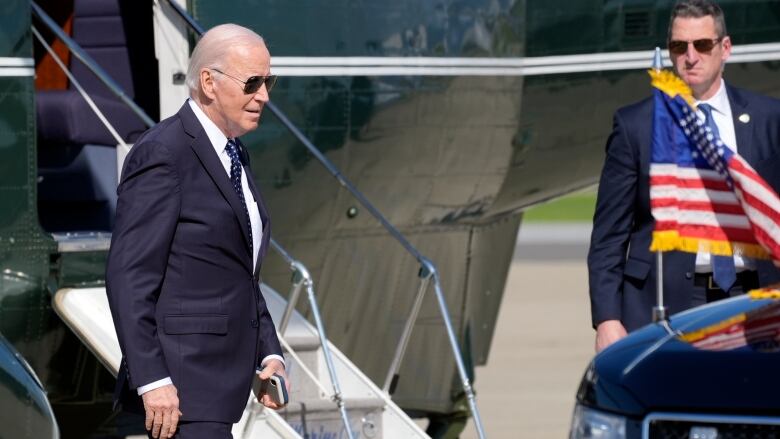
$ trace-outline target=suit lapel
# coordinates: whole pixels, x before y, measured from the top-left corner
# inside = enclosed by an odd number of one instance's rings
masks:
[[[753,161],[756,157],[754,147],[752,143],[753,129],[754,124],[750,121],[749,116],[745,119],[744,115],[749,115],[747,102],[741,95],[737,89],[727,85],[727,92],[731,108],[733,122],[739,155],[741,156],[749,163],[753,166]]]
[[[186,132],[194,138],[190,145],[198,157],[200,161],[224,197],[229,203],[237,218],[243,234],[245,243],[248,249],[252,249],[252,244],[249,240],[249,231],[245,213],[237,194],[235,192],[228,176],[208,137],[192,111],[189,107],[189,103],[185,103],[180,112],[180,116]]]

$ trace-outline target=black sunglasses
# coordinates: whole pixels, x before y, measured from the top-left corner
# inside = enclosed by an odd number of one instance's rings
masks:
[[[684,54],[688,49],[688,44],[692,43],[696,51],[700,53],[708,53],[713,50],[714,47],[724,39],[722,38],[708,39],[699,39],[691,41],[672,40],[668,44],[668,48],[670,53],[678,55]]]
[[[277,80],[277,75],[261,76],[251,76],[245,81],[214,68],[209,68],[209,69],[229,77],[244,84],[243,90],[245,94],[255,94],[260,88],[264,83],[269,94]]]

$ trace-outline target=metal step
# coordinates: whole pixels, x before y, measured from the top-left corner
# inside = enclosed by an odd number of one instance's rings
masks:
[[[429,437],[398,406],[332,344],[328,342],[336,373],[341,385],[342,396],[353,437],[358,438],[425,438]],[[336,402],[332,398],[333,390],[322,348],[319,343],[315,351],[299,350],[291,346],[300,360],[317,378],[325,392],[305,374],[297,360],[290,355],[285,356],[288,366],[288,377],[292,386],[290,394],[291,402],[288,407],[278,413],[300,434],[310,437],[346,437]],[[308,336],[318,337],[315,328],[298,313],[294,311],[285,334],[285,340],[293,336],[303,340]],[[283,315],[286,302],[278,293],[266,285],[262,285],[263,294],[274,321]],[[300,341],[300,346],[306,348],[312,346],[308,343]]]

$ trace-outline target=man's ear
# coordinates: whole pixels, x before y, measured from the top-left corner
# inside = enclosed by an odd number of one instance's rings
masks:
[[[206,68],[200,69],[200,77],[199,75],[201,90],[204,95],[211,100],[215,99],[215,84],[214,77],[211,71]]]
[[[729,57],[731,53],[732,47],[732,43],[729,36],[724,36],[721,45],[722,43],[723,51],[722,60],[725,62]]]

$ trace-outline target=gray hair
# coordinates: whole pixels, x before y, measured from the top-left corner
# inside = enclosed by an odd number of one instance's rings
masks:
[[[224,69],[224,61],[231,48],[238,46],[252,46],[258,43],[264,44],[263,38],[252,30],[238,25],[229,23],[216,26],[212,28],[203,35],[196,45],[192,53],[186,77],[186,83],[192,96],[198,91],[200,86],[200,72],[203,68],[212,67]]]
[[[708,0],[684,0],[676,3],[672,10],[669,24],[667,40],[671,40],[671,32],[674,19],[678,17],[689,18],[701,18],[707,16],[711,16],[714,20],[717,37],[721,39],[727,35],[725,19],[723,11],[716,3]]]

